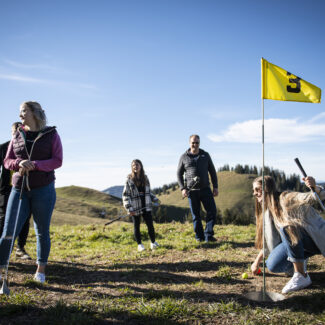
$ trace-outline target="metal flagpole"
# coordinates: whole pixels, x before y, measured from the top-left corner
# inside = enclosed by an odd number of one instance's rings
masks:
[[[266,287],[265,274],[265,194],[265,186],[264,180],[265,164],[264,143],[264,99],[262,99],[262,207],[263,227],[263,300],[265,300]]]
[[[285,299],[284,295],[273,292],[266,292],[265,261],[265,194],[265,182],[264,177],[265,167],[265,163],[264,132],[264,107],[263,86],[264,88],[263,81],[263,57],[262,60],[262,69],[261,73],[262,83],[262,207],[263,229],[263,290],[261,291],[249,292],[244,295],[248,299],[256,301],[261,301],[266,302],[264,301],[272,302],[279,301]]]

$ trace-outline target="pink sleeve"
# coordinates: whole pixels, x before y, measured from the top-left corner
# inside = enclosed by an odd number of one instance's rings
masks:
[[[4,161],[4,167],[7,169],[17,171],[19,170],[19,163],[23,160],[21,159],[17,159],[13,150],[13,148],[12,139],[9,144],[8,148]]]
[[[62,144],[59,136],[57,132],[54,136],[52,146],[52,158],[47,160],[36,160],[32,162],[34,163],[36,168],[34,169],[38,170],[48,172],[52,171],[57,168],[61,167],[63,159],[63,153]]]

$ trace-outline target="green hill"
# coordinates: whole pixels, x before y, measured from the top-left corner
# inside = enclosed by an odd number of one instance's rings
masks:
[[[223,216],[230,211],[235,211],[243,213],[248,217],[253,217],[254,213],[254,203],[252,195],[252,181],[255,179],[256,175],[244,174],[240,174],[230,171],[221,171],[223,172],[218,172],[219,194],[215,201],[218,208]],[[163,205],[168,205],[177,207],[188,208],[188,199],[182,199],[181,192],[177,186],[175,190],[169,190],[165,193],[158,196]]]
[[[57,195],[57,199],[52,222],[55,224],[79,224],[100,223],[104,222],[105,219],[110,219],[116,217],[122,207],[120,199],[99,191],[87,188],[75,186],[56,188]],[[104,212],[105,214],[105,218],[104,220],[100,215]]]
[[[87,188],[75,186],[56,188],[57,194],[57,200],[52,222],[55,224],[94,224],[107,222],[107,219],[113,219],[119,214],[122,206],[120,199],[99,191]],[[240,174],[229,171],[218,172],[219,188],[219,195],[215,200],[219,212],[222,216],[223,223],[247,224],[254,221],[254,204],[252,196],[252,182],[256,175]],[[156,222],[169,222],[173,220],[184,221],[189,212],[188,199],[182,199],[180,190],[177,186],[175,190],[169,190],[164,194],[158,196],[162,203],[161,207],[154,209],[154,217]],[[105,218],[100,217],[103,210],[105,213]],[[189,220],[192,217],[188,216]]]

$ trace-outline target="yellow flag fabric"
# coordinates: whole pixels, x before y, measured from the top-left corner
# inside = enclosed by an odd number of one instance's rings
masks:
[[[297,76],[273,64],[262,58],[261,62],[262,74],[262,99],[268,99],[286,101],[308,102],[315,103],[320,103],[321,99],[321,89],[308,82],[303,80]]]

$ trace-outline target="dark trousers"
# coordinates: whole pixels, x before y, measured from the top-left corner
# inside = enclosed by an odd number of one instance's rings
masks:
[[[211,189],[208,187],[198,190],[194,190],[190,192],[188,198],[193,220],[194,231],[195,233],[195,237],[200,240],[204,240],[204,239],[208,240],[213,237],[214,233],[213,228],[216,222],[216,207],[213,195]],[[206,226],[204,231],[203,227],[200,213],[201,207],[201,201],[206,211]]]
[[[23,249],[25,247],[29,232],[30,226],[30,224],[31,214],[27,219],[19,235],[18,236],[17,245],[18,243],[18,248]]]
[[[0,194],[0,237],[1,237],[3,230],[5,221],[6,209],[10,193],[6,194]]]
[[[148,229],[148,233],[151,241],[153,244],[155,241],[155,232],[153,224],[153,220],[152,215],[150,211],[144,211],[142,214],[142,216],[146,224]],[[134,234],[135,239],[138,245],[141,244],[141,236],[140,229],[141,215],[136,215],[138,216],[133,216]]]
[[[6,209],[10,193],[3,195],[1,193],[0,198],[0,238],[1,238],[4,226],[5,221]],[[18,248],[23,249],[26,244],[27,239],[29,232],[31,214],[27,219],[18,237]]]

